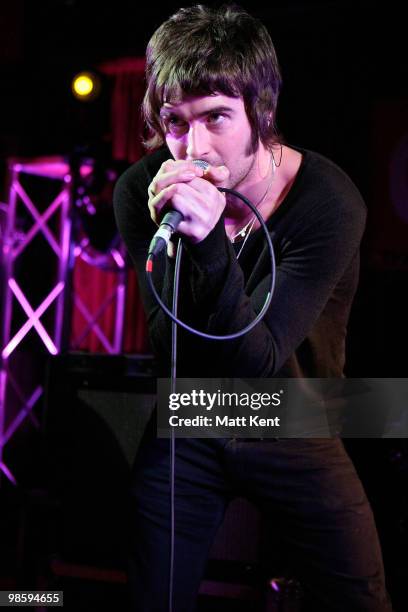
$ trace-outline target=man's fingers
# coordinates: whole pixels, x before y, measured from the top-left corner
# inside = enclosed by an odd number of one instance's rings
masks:
[[[196,178],[203,178],[209,182],[217,186],[226,185],[230,174],[227,166],[210,166],[205,171],[200,167],[190,162],[175,162],[170,160],[162,165],[161,171],[153,180],[148,189],[149,198],[154,198],[165,189],[173,184],[180,183],[189,182]]]
[[[164,189],[170,185],[179,182],[188,182],[198,177],[202,177],[205,171],[191,164],[189,166],[170,171],[156,176],[148,188],[149,196],[154,197],[160,193]]]
[[[225,184],[228,180],[230,173],[226,166],[210,166],[205,173],[204,178],[215,185],[220,185]]]
[[[160,191],[158,195],[150,197],[148,205],[153,220],[158,226],[161,215],[161,211],[166,204],[172,198],[176,191],[176,185],[174,184]]]

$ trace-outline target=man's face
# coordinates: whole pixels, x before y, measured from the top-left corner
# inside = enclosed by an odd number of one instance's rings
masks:
[[[250,175],[254,165],[255,155],[247,153],[251,144],[251,129],[245,109],[243,99],[215,94],[206,96],[195,96],[183,98],[181,102],[167,103],[163,105],[160,113],[163,121],[166,142],[175,160],[185,160],[202,159],[214,166],[226,166],[230,172],[230,178],[227,187],[234,188],[238,186]]]

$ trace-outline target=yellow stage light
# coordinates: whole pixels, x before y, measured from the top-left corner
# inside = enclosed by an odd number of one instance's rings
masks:
[[[75,97],[79,99],[84,101],[92,99],[96,97],[99,92],[99,80],[97,76],[91,73],[87,72],[81,72],[74,77],[72,81],[72,91]]]

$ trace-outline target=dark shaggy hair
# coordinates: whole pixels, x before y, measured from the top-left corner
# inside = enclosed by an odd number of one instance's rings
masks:
[[[251,153],[257,150],[259,138],[269,149],[278,139],[275,118],[281,80],[279,67],[274,47],[268,32],[261,22],[236,5],[226,5],[215,9],[200,5],[180,9],[157,29],[148,43],[146,70],[147,88],[143,103],[143,112],[149,135],[145,142],[146,148],[155,149],[165,142],[164,128],[159,113],[164,102],[180,101],[185,95],[209,95],[218,93],[232,97],[242,97],[252,130]]]

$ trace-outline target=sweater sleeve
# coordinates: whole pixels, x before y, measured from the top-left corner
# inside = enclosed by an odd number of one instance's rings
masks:
[[[160,362],[164,362],[169,359],[170,335],[170,330],[166,316],[159,307],[146,282],[145,269],[148,248],[152,237],[157,228],[150,216],[147,204],[148,197],[147,189],[151,179],[142,160],[129,168],[126,172],[122,174],[115,186],[113,200],[116,223],[122,238],[136,270],[137,280],[147,320],[150,341],[154,354],[160,358]],[[163,300],[167,306],[172,307],[170,302],[174,263],[168,258],[159,257],[153,271],[153,280]]]
[[[224,376],[248,377],[274,376],[309,334],[331,298],[337,285],[358,254],[361,239],[365,224],[365,209],[360,203],[343,201],[335,198],[329,201],[322,201],[317,205],[308,219],[299,220],[296,230],[280,250],[276,270],[275,290],[271,304],[263,320],[243,337],[229,342],[218,342],[213,347],[212,354],[207,358],[215,373],[222,372]],[[191,245],[188,249],[196,272],[192,279],[193,295],[197,305],[204,302],[207,308],[207,331],[212,334],[229,334],[243,328],[251,322],[262,307],[270,282],[269,264],[266,246],[260,259],[264,261],[264,275],[250,292],[245,290],[244,276],[231,245],[225,247],[224,264],[224,280],[215,288],[210,281],[221,262],[209,255],[207,260],[202,245]]]

